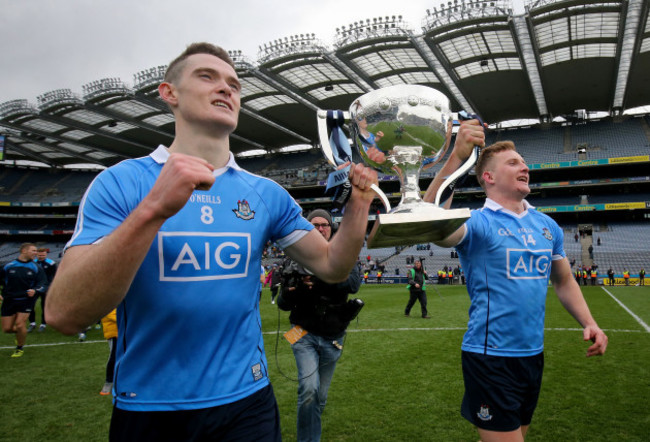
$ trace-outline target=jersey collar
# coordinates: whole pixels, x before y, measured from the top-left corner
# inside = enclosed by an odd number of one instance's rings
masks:
[[[519,218],[523,217],[527,213],[529,209],[534,209],[535,207],[531,205],[528,201],[524,199],[523,202],[524,206],[524,210],[521,214],[517,214],[511,211],[506,209],[501,205],[487,197],[484,204],[484,207],[494,211],[501,211],[512,215]]]
[[[157,149],[150,154],[150,156],[156,163],[160,164],[164,164],[167,160],[169,158],[170,154],[167,147],[161,144]],[[213,171],[213,175],[216,177],[221,175],[226,172],[228,168],[232,168],[236,170],[242,170],[240,166],[236,162],[233,154],[229,151],[229,159],[227,164],[222,168],[217,169]]]

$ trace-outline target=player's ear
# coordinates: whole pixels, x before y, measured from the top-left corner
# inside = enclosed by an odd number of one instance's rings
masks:
[[[177,105],[178,101],[177,95],[177,91],[175,87],[172,83],[166,82],[162,82],[158,87],[158,91],[160,96],[168,105],[173,106]]]
[[[492,184],[494,183],[494,179],[493,175],[491,171],[485,170],[482,175],[484,182]]]

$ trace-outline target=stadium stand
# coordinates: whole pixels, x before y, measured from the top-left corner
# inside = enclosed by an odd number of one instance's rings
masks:
[[[602,236],[595,257],[603,269],[601,257],[631,266],[647,258],[645,246],[616,237],[648,236],[642,226],[650,220],[650,115],[630,111],[650,104],[650,92],[644,79],[648,68],[648,5],[642,1],[617,2],[565,1],[527,1],[525,15],[515,15],[508,1],[483,2],[481,9],[471,2],[428,11],[417,30],[398,17],[384,17],[383,26],[370,27],[371,19],[337,28],[332,50],[310,33],[262,45],[255,63],[236,51],[230,51],[242,86],[240,123],[230,142],[233,154],[264,150],[264,155],[237,159],[243,168],[275,180],[288,189],[305,210],[330,203],[322,188],[330,169],[319,152],[315,116],[316,109],[347,109],[356,97],[373,89],[396,84],[420,84],[435,87],[449,97],[451,109],[476,112],[491,124],[486,143],[511,139],[531,167],[531,203],[545,210],[564,227],[566,252],[582,263],[595,234]],[[62,167],[81,163],[107,167],[125,158],[147,155],[155,145],[173,140],[173,118],[155,91],[167,67],[157,66],[134,74],[133,88],[118,78],[105,78],[83,85],[81,95],[68,89],[49,91],[37,97],[37,106],[26,99],[0,102],[0,135],[6,135],[4,164],[0,165],[0,245],[12,256],[16,244],[26,240],[55,244],[67,242],[82,195],[98,171],[67,170]],[[423,257],[429,269],[451,264],[448,250],[415,246],[403,250],[383,249],[363,251],[384,263],[387,271],[404,270],[404,255]],[[457,191],[452,207],[480,208],[483,193],[472,175]],[[398,182],[392,177],[382,177],[381,186],[395,205],[400,199]],[[425,189],[442,163],[422,172],[420,186]],[[286,146],[314,146],[293,154],[281,152]],[[481,41],[480,53],[455,49]],[[45,167],[22,167],[17,161],[37,161]],[[523,127],[512,127],[512,119],[527,119]],[[587,235],[576,242],[573,237],[579,229]],[[576,23],[584,23],[581,32],[572,32]],[[371,214],[384,211],[381,205],[374,205]],[[625,246],[625,252],[616,252],[614,244]]]

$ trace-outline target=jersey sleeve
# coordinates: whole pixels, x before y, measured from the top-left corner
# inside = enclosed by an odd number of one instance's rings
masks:
[[[277,242],[281,248],[285,248],[296,242],[313,229],[313,225],[302,216],[302,209],[286,190],[282,188],[278,184],[268,205],[273,221],[271,231],[271,240]]]
[[[562,259],[566,258],[566,254],[564,250],[564,232],[554,220],[549,217],[550,230],[551,230],[553,238],[553,244],[552,259],[553,261]]]
[[[95,243],[108,235],[120,225],[135,207],[139,201],[129,203],[127,195],[132,194],[123,189],[130,184],[128,178],[112,169],[107,169],[98,175],[88,188],[81,202],[74,233],[66,248],[77,245],[86,245]]]
[[[479,210],[473,210],[470,217],[465,224],[466,230],[464,235],[460,242],[455,246],[457,250],[462,249],[472,249],[477,244],[482,244],[487,234],[488,221]]]

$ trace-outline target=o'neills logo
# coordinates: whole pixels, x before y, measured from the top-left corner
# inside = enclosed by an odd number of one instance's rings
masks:
[[[249,204],[246,200],[238,200],[238,209],[232,209],[238,218],[245,220],[249,220],[253,219],[255,215],[255,211],[251,211]]]

